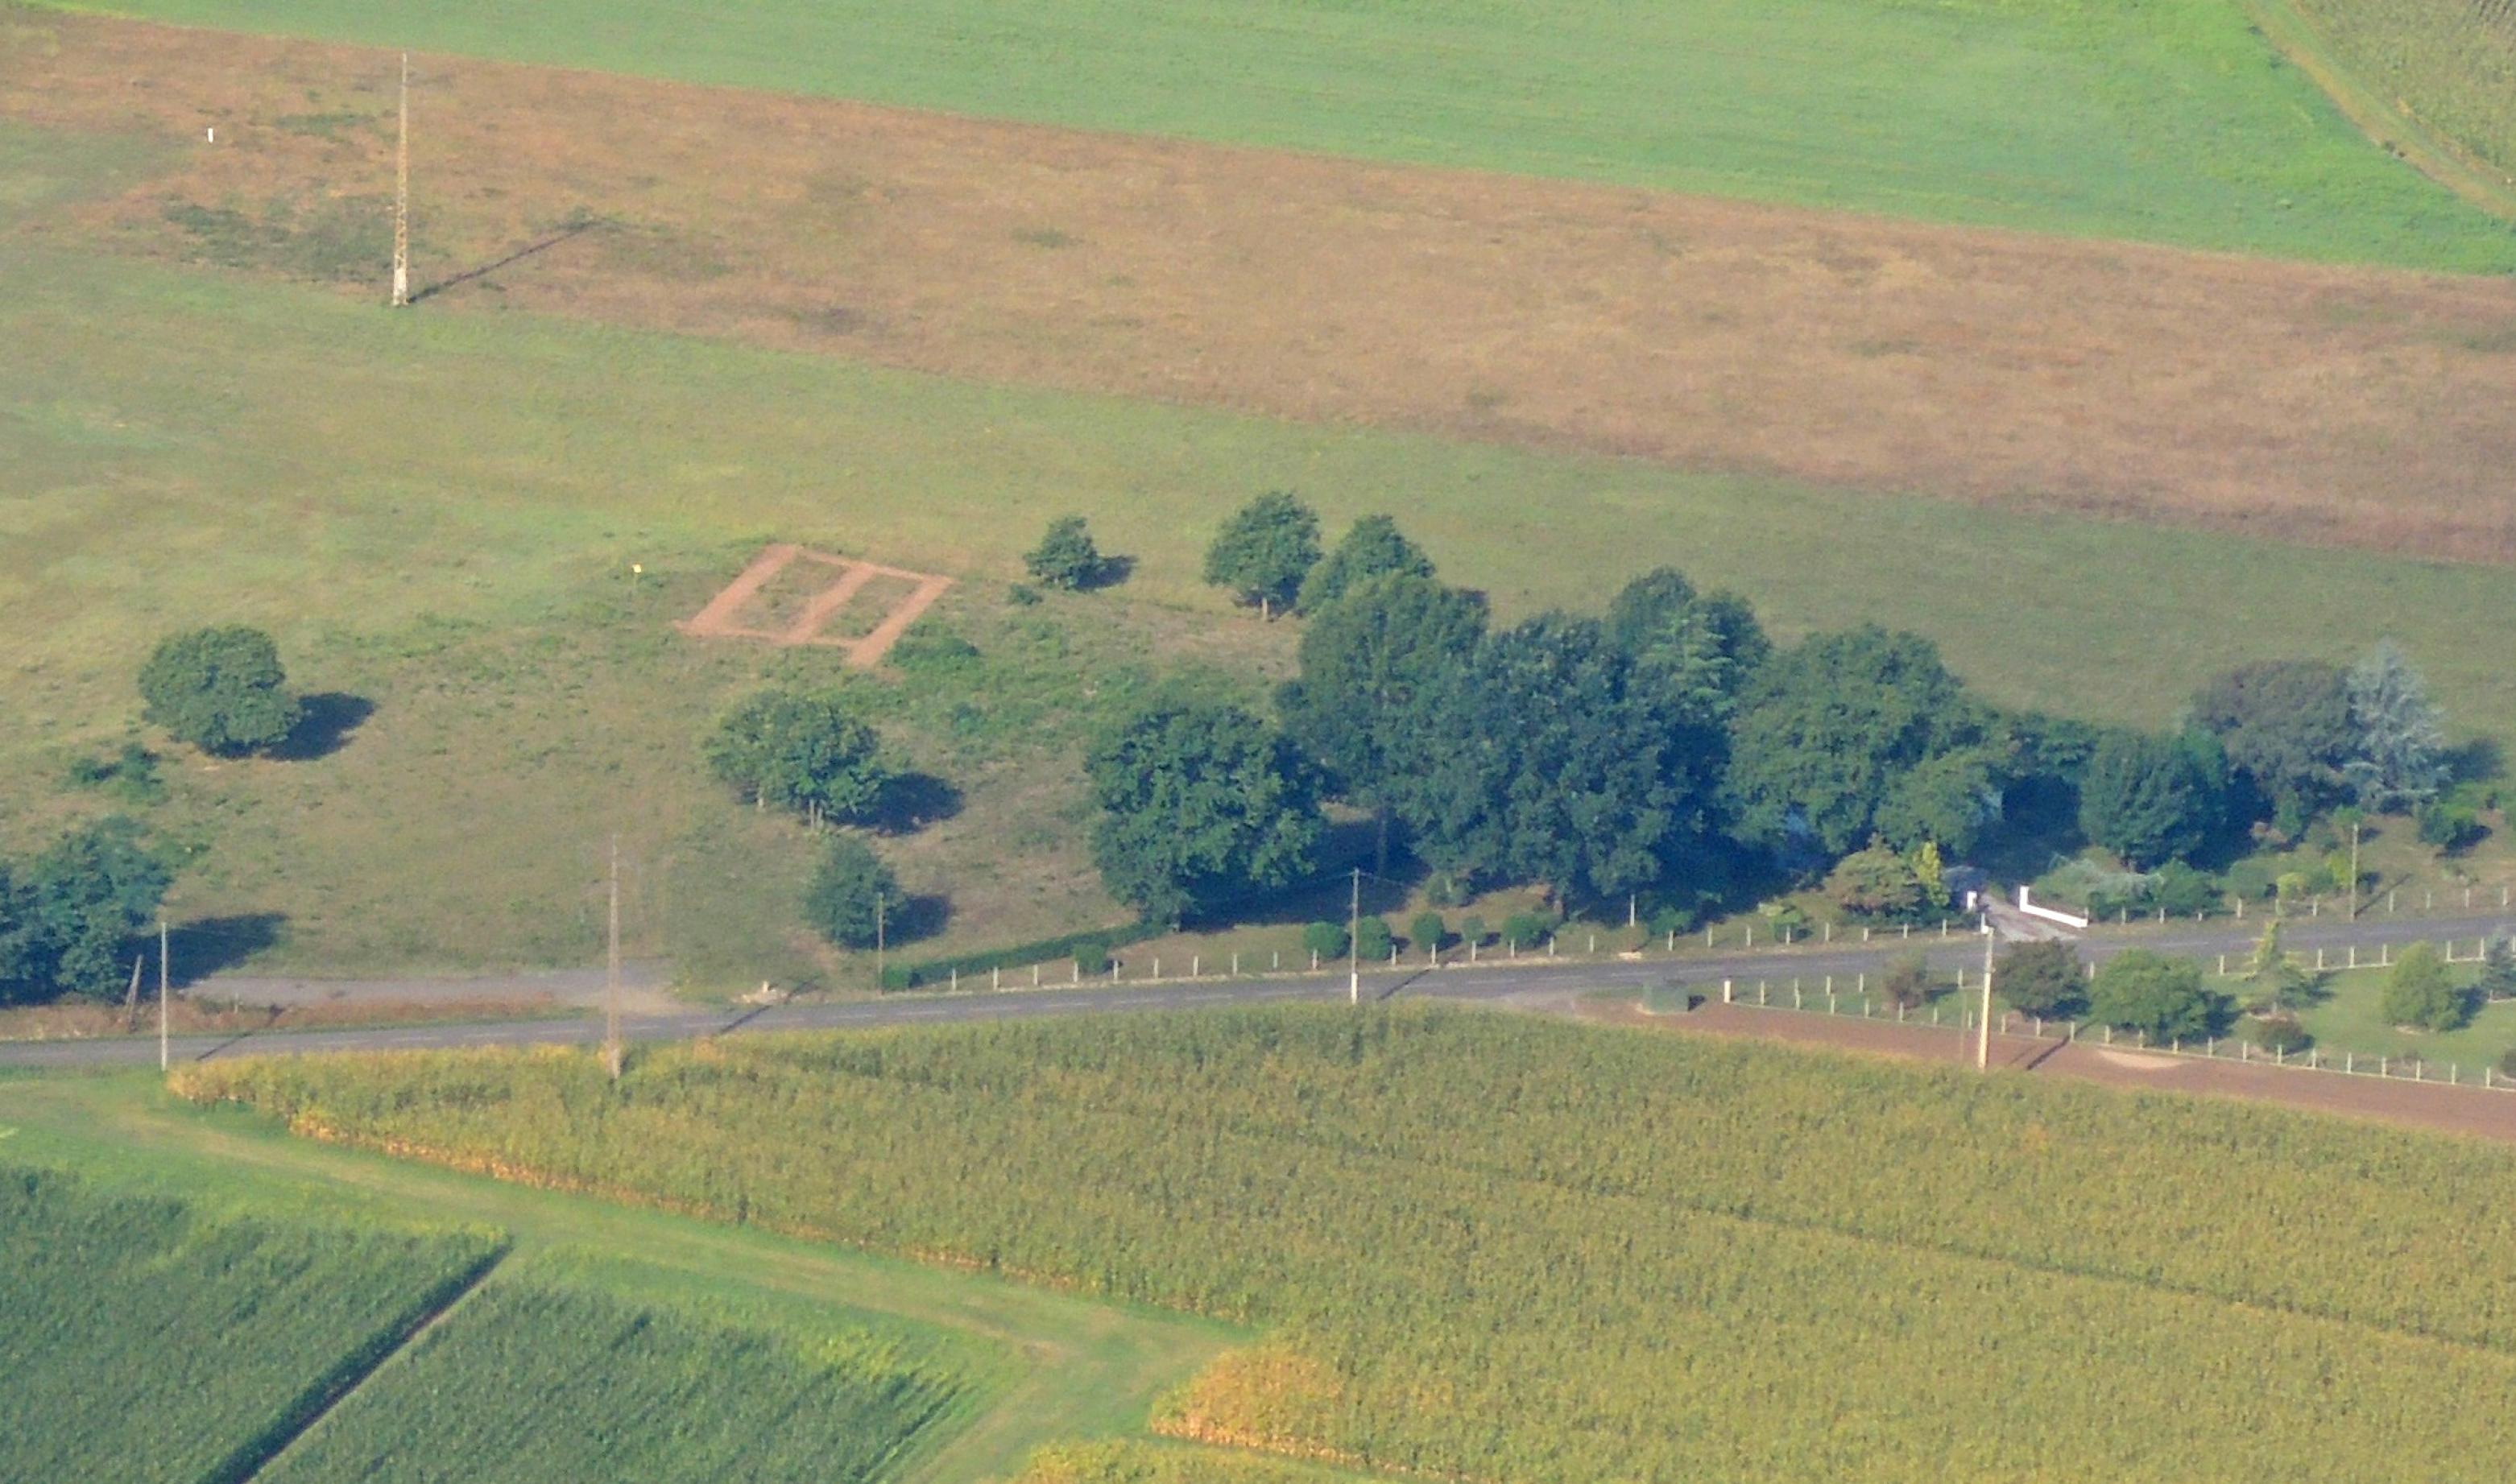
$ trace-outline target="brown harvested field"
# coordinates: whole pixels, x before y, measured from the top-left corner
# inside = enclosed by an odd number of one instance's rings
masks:
[[[427,313],[513,307],[834,352],[903,367],[1566,447],[2013,506],[2114,515],[2486,561],[2516,558],[2516,283],[2318,267],[1806,212],[1592,186],[1210,147],[432,56],[416,62],[416,277]],[[52,239],[338,277],[376,264],[391,162],[391,57],[354,49],[20,12],[0,41],[0,117],[190,141],[174,173],[30,227]]]
[[[2240,1098],[2516,1143],[2516,1092],[2248,1063],[2172,1056],[2015,1034],[1993,1038],[1992,1058],[2000,1066],[2133,1089]],[[1649,1016],[1629,1002],[1583,1001],[1576,1011],[1586,1018],[1709,1034],[1792,1042],[1917,1059],[1971,1065],[1973,1036],[1947,1028],[1840,1015],[1714,1004],[1685,1015]]]

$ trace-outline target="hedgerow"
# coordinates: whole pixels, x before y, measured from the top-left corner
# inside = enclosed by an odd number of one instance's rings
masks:
[[[191,1096],[252,1101],[315,1134],[1272,1327],[1264,1346],[1226,1359],[1164,1413],[1167,1431],[1355,1464],[1511,1480],[2036,1477],[2049,1479],[2478,1478],[2504,1472],[2509,1447],[2492,1418],[2516,1402],[2516,1303],[2502,1278],[2516,1253],[2516,1160],[2505,1150],[2275,1112],[1475,1014],[1279,1008],[1261,1010],[734,1041],[649,1051],[615,1089],[581,1055],[533,1052],[205,1064],[183,1078]]]

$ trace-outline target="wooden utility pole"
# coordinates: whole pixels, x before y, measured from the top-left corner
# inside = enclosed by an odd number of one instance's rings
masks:
[[[608,946],[605,1001],[607,1025],[606,1046],[607,1063],[610,1079],[616,1083],[620,1078],[623,1062],[619,1009],[620,981],[621,976],[619,857],[617,832],[610,837],[608,904]]]
[[[408,135],[408,54],[401,54],[397,151],[397,167],[391,304],[396,309],[408,305],[408,192],[409,177]]]
[[[160,956],[159,961],[158,983],[160,1017],[160,1060],[161,1074],[170,1069],[168,993],[169,988],[168,952],[169,934],[166,921],[161,914],[159,922]]]
[[[1981,1012],[1978,1029],[1977,1070],[1988,1070],[1991,1035],[1992,996],[1994,955],[1997,936],[1987,915],[1985,923],[1986,947],[1981,1001]]]
[[[1360,886],[1361,870],[1357,867],[1353,873],[1350,905],[1349,945],[1350,965],[1350,1004],[1360,1006],[1359,951]]]

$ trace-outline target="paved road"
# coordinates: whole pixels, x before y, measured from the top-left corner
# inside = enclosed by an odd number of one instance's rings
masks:
[[[1343,999],[1349,987],[1342,973],[1312,976],[891,997],[877,1001],[781,1006],[753,1010],[690,1010],[629,1017],[624,1032],[635,1041],[682,1040],[741,1030],[788,1030],[977,1021],[1087,1013]],[[1717,985],[1722,979],[1819,982],[1830,973],[1840,980],[1878,970],[1908,946],[1920,946],[1941,972],[1981,964],[1980,937],[1917,935],[1912,939],[1688,958],[1559,963],[1536,957],[1508,964],[1365,972],[1362,991],[1374,1000],[1396,996],[1473,1003],[1549,991],[1668,983]],[[313,1052],[593,1043],[603,1035],[599,1019],[576,1018],[178,1038],[170,1047],[177,1061],[272,1052]],[[2320,949],[2336,965],[2355,947],[2363,958],[2411,941],[2473,940],[2509,933],[2516,913],[2467,917],[2292,921],[2284,931],[2286,945],[2311,957]],[[2135,946],[2201,958],[2250,953],[2259,925],[2220,922],[2094,935],[2080,946],[2095,961]],[[152,1037],[0,1044],[0,1066],[38,1067],[146,1065],[158,1055]]]

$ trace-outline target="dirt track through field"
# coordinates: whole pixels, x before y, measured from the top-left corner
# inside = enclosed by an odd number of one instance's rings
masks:
[[[2468,559],[2516,561],[2516,283],[2326,268],[1789,210],[1619,188],[1185,144],[455,59],[416,60],[416,285],[439,285],[541,245],[429,298],[421,313],[508,306],[840,353],[898,366],[1570,448],[2013,506],[2133,516]],[[323,275],[377,273],[391,157],[392,58],[370,51],[0,11],[0,116],[189,141],[175,174],[35,225],[50,239]],[[345,219],[367,236],[327,253]]]

